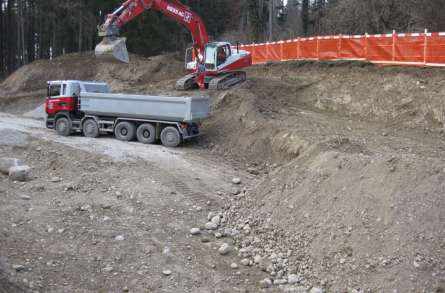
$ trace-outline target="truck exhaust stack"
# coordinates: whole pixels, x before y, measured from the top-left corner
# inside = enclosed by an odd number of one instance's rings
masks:
[[[110,37],[104,37],[103,41],[96,46],[95,51],[95,56],[98,58],[108,60],[117,60],[125,63],[129,63],[129,57],[126,45],[126,38]]]

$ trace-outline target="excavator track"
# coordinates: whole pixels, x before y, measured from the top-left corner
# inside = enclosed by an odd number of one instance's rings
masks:
[[[235,85],[244,82],[246,79],[246,73],[243,71],[235,71],[228,73],[222,74],[212,79],[208,86],[208,89],[213,90],[224,90],[234,86]]]
[[[193,73],[191,74],[189,74],[183,77],[177,81],[175,86],[176,90],[178,90],[182,91],[191,89],[196,86],[195,77],[196,79],[197,74]]]

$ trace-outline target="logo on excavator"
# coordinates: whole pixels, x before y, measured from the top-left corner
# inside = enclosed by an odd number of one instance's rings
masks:
[[[189,12],[180,11],[180,10],[172,6],[168,5],[166,9],[166,10],[183,18],[185,22],[190,23],[192,18],[192,14]]]

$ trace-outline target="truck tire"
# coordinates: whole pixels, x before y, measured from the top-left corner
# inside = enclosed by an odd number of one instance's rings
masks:
[[[142,124],[138,127],[136,135],[139,142],[146,144],[151,144],[155,143],[156,139],[156,129],[152,124],[146,123],[147,124]]]
[[[99,136],[99,127],[97,123],[94,119],[89,118],[84,121],[82,127],[83,133],[85,137],[96,138]]]
[[[182,138],[181,135],[176,127],[172,127],[171,126],[164,128],[161,133],[161,141],[164,146],[169,147],[176,147],[182,142]]]
[[[71,121],[66,117],[61,117],[57,119],[55,123],[55,129],[58,134],[62,136],[69,136],[71,133]]]
[[[115,137],[119,140],[124,141],[131,141],[135,138],[136,130],[134,123],[123,121],[124,122],[120,122],[116,125],[114,133],[115,133]]]

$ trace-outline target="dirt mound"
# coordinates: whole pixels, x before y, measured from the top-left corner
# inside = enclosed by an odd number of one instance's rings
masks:
[[[256,253],[271,263],[266,269],[275,280],[292,273],[300,275],[307,284],[319,284],[331,292],[363,292],[391,292],[396,289],[402,292],[433,292],[444,289],[443,225],[445,162],[442,155],[445,151],[444,124],[445,71],[436,69],[398,68],[377,68],[373,66],[344,63],[336,64],[290,63],[255,67],[249,70],[250,80],[238,88],[222,93],[215,93],[213,115],[208,124],[208,145],[212,151],[244,163],[248,172],[266,174],[259,185],[251,190],[226,213],[231,227],[243,231],[247,223],[249,234],[238,237],[238,242],[252,259]],[[288,265],[278,266],[282,261]]]
[[[124,90],[145,90],[147,85],[151,86],[158,83],[164,83],[181,75],[183,68],[183,64],[174,54],[143,58],[132,54],[130,64],[98,60],[90,53],[88,54],[71,54],[59,57],[52,60],[39,60],[22,67],[11,75],[0,84],[0,97],[8,97],[30,96],[36,91],[40,93],[45,89],[47,80],[62,80],[66,79],[85,80],[97,80],[109,82],[113,90],[117,91]]]

